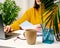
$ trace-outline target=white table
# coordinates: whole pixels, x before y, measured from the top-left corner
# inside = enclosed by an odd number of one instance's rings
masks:
[[[20,40],[20,39],[15,40],[16,39],[16,37],[7,40],[2,40],[0,39],[0,46],[4,46],[5,48],[9,48],[10,47],[10,48],[60,48],[60,42],[55,41],[53,44],[44,44],[44,43],[42,43],[42,37],[37,37],[37,39],[36,39],[36,44],[35,45],[29,45],[27,44],[26,40]],[[15,31],[15,33],[22,33],[23,32],[23,30]],[[14,40],[15,40],[15,41]],[[1,47],[0,47],[1,48]]]

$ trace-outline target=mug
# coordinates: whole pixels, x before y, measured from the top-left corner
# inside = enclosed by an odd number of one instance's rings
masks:
[[[32,45],[36,43],[36,31],[33,29],[27,29],[25,32],[25,36],[27,43]]]

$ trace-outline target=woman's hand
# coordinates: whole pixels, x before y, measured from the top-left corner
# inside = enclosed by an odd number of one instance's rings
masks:
[[[9,33],[7,32],[12,32],[14,30],[9,26],[5,26],[4,28],[4,32]]]
[[[38,32],[42,32],[42,28],[40,24],[36,24],[38,25],[33,25],[35,26],[35,30]]]

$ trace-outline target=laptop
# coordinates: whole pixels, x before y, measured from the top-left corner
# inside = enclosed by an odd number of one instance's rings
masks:
[[[4,32],[3,20],[1,13],[0,16],[0,39],[9,39],[13,37],[16,37],[18,35],[20,34],[14,33],[7,33],[6,35],[6,32]]]

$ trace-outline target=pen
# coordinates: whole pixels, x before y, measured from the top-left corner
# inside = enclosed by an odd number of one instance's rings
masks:
[[[22,40],[26,40],[27,39],[23,39],[19,37],[18,37],[15,39],[13,40],[16,41],[18,39]]]

